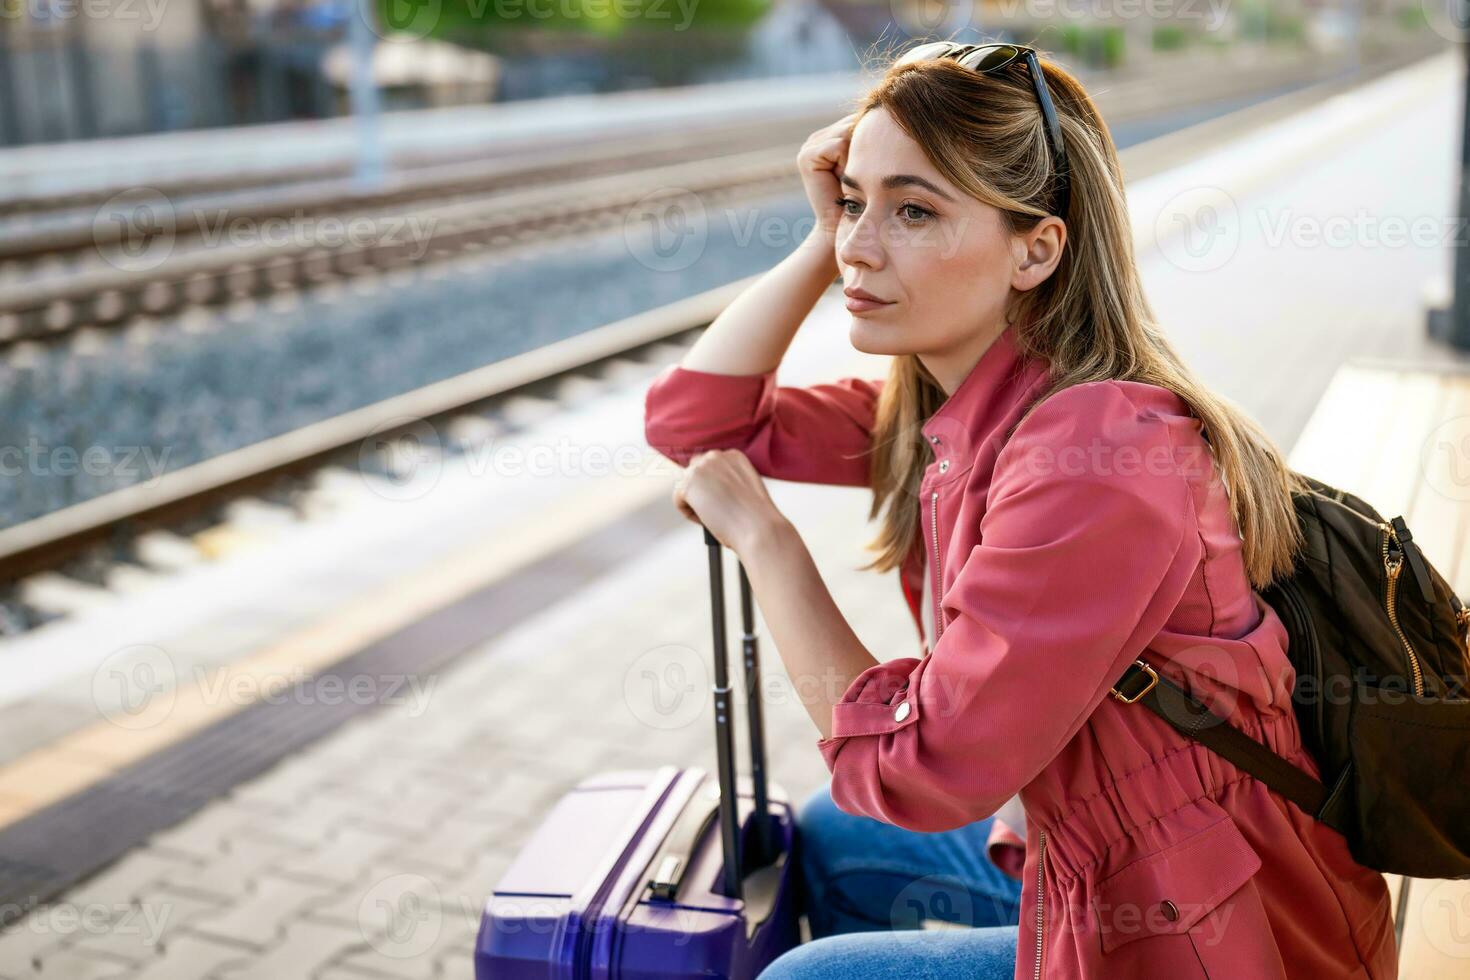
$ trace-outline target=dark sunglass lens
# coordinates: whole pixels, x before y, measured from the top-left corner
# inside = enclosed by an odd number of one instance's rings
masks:
[[[963,61],[967,66],[981,73],[992,71],[1004,66],[1017,58],[1021,52],[1014,46],[1007,44],[997,44],[981,48],[965,56]]]

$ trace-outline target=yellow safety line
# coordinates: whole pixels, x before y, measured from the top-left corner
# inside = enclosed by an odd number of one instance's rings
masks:
[[[0,828],[49,806],[267,696],[273,696],[305,674],[317,673],[376,641],[572,543],[670,491],[671,480],[613,476],[596,481],[555,503],[556,520],[516,520],[450,557],[411,572],[349,603],[260,651],[218,668],[222,672],[154,698],[141,714],[129,718],[126,725],[109,720],[94,722],[0,768]],[[220,692],[251,692],[254,696],[222,696]]]

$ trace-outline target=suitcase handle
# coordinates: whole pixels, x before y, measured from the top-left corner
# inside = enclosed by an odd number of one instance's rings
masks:
[[[717,762],[720,794],[719,810],[724,864],[724,890],[728,897],[741,898],[742,869],[735,778],[734,735],[730,712],[723,575],[723,546],[707,527],[701,526],[708,549],[713,633],[714,676],[713,691],[715,710]],[[757,640],[754,631],[754,606],[748,577],[743,565],[738,563],[743,638],[742,642],[756,827],[756,843],[760,850],[755,866],[761,866],[773,858],[773,840],[770,820]]]
[[[696,796],[683,812],[671,832],[667,841],[655,858],[654,871],[648,882],[648,887],[655,898],[671,902],[676,900],[697,845],[719,813],[719,801],[703,802]]]

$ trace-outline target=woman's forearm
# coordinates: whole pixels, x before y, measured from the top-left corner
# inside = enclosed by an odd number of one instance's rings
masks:
[[[774,521],[741,551],[741,559],[750,580],[752,592],[771,639],[781,656],[792,685],[823,738],[831,736],[832,709],[859,674],[878,663],[850,627],[833,600],[805,544],[789,520]]]
[[[797,248],[738,295],[701,334],[679,363],[685,368],[723,374],[746,375],[761,374],[778,366],[795,334],[817,300],[838,275],[832,236],[816,228]]]

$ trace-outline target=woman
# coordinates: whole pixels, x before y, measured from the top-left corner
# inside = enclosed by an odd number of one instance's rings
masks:
[[[998,963],[994,929],[827,936],[779,957],[764,978],[964,976],[1034,978],[1393,978],[1397,970],[1386,883],[1351,858],[1342,836],[1110,688],[1136,659],[1186,687],[1234,724],[1312,774],[1290,701],[1294,678],[1282,624],[1256,591],[1289,568],[1300,542],[1289,494],[1296,483],[1273,441],[1231,402],[1200,385],[1156,325],[1136,272],[1119,158],[1096,108],[1073,76],[1048,61],[958,48],[893,64],[855,113],[812,135],[798,160],[817,223],[804,245],[740,295],[646,394],[648,442],[685,466],[673,502],[739,554],[774,644],[815,723],[839,811],[920,835],[961,832],[1020,794],[1026,824],[1021,913],[1012,955]],[[795,530],[767,496],[762,477],[871,487],[880,528],[871,569],[897,569],[916,621],[933,620],[920,656],[878,661],[840,615]],[[854,347],[893,358],[883,382],[851,378],[804,388],[776,386],[774,373],[795,330],[836,275],[845,281]],[[1061,140],[1048,134],[1047,105],[1053,104]]]

